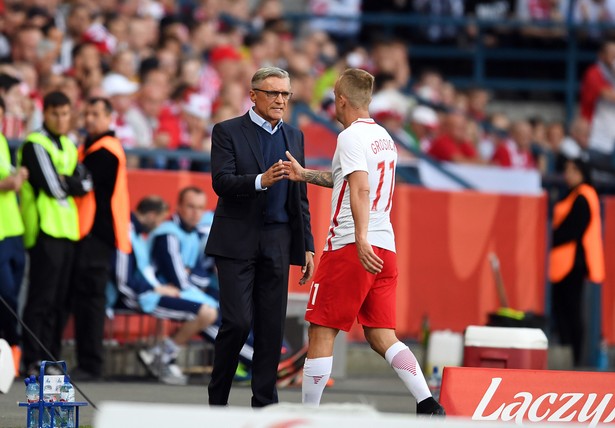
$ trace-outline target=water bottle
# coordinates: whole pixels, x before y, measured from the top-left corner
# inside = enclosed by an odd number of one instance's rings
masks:
[[[437,401],[439,401],[440,390],[441,386],[441,375],[439,371],[439,366],[434,366],[432,374],[428,381],[428,386],[433,397]]]
[[[70,381],[69,376],[65,376],[64,383],[60,388],[60,402],[70,403],[75,401],[75,396],[74,389]],[[59,407],[60,413],[60,422],[59,426],[63,428],[74,428],[74,407]]]
[[[54,420],[54,425],[56,424],[55,409],[50,406],[45,406],[43,412],[43,423],[42,428],[52,428],[52,415]],[[51,384],[45,384],[43,392],[43,401],[46,402],[51,403],[55,402],[55,396],[51,388]]]
[[[32,375],[24,380],[26,387],[26,401],[29,403],[38,403],[39,399],[39,385],[37,381],[36,376]],[[29,408],[30,416],[30,422],[28,428],[34,428],[38,427],[38,408],[32,407],[34,408]]]

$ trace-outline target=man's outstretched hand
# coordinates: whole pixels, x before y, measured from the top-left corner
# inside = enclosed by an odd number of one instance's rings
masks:
[[[284,163],[289,165],[290,172],[288,178],[292,181],[305,181],[304,176],[304,172],[305,170],[299,163],[292,155],[289,151],[286,151],[286,157],[290,160]]]

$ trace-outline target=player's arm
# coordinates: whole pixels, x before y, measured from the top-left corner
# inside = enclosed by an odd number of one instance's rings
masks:
[[[357,249],[360,262],[367,271],[373,274],[381,272],[383,265],[383,261],[374,252],[372,247],[367,238],[370,210],[370,190],[368,178],[368,173],[365,171],[355,171],[346,176],[350,190],[350,205],[355,227],[355,242]]]
[[[333,184],[332,173],[329,171],[325,171],[313,170],[302,167],[300,163],[286,150],[286,156],[290,160],[284,163],[290,165],[290,173],[288,177],[291,181],[307,182],[308,183],[317,185],[324,187],[332,188]]]

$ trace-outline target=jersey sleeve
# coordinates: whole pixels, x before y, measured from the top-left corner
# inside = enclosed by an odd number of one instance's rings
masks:
[[[340,161],[343,177],[345,178],[350,174],[356,171],[364,171],[368,172],[368,165],[364,147],[361,143],[360,136],[350,132],[342,132],[338,137],[338,144]]]

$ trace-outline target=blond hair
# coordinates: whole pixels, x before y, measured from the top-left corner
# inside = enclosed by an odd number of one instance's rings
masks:
[[[354,68],[350,69],[346,69],[341,75],[338,80],[337,88],[339,95],[343,95],[349,102],[352,107],[357,108],[368,108],[372,96],[374,81],[374,77],[366,71],[359,69]]]

